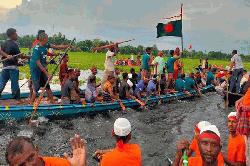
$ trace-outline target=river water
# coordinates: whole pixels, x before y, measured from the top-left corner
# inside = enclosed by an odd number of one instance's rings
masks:
[[[220,130],[223,142],[223,149],[225,152],[228,133],[226,125],[227,115],[230,112],[225,112],[223,102],[220,96],[213,92],[212,92],[205,95],[201,98],[180,101],[176,101],[155,107],[151,109],[142,111],[129,109],[126,114],[122,114],[121,111],[113,111],[106,114],[94,114],[72,119],[62,120],[54,120],[42,124],[37,128],[29,128],[25,122],[8,122],[10,123],[0,125],[0,165],[6,165],[4,155],[6,146],[10,139],[18,135],[32,135],[35,143],[39,147],[41,155],[52,156],[62,156],[64,152],[69,152],[69,138],[76,133],[78,133],[87,140],[88,156],[88,165],[92,166],[99,165],[91,156],[97,148],[101,149],[112,148],[116,142],[111,136],[111,132],[115,119],[119,117],[125,117],[132,123],[132,143],[138,143],[140,146],[142,151],[143,165],[148,166],[164,166],[166,155],[173,160],[176,148],[176,141],[183,138],[191,140],[193,135],[193,126],[199,121],[206,120],[216,125]]]

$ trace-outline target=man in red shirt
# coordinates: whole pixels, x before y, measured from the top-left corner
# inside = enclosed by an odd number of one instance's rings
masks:
[[[101,151],[101,150],[96,151],[95,156],[102,161],[100,161],[100,166],[140,166],[142,165],[141,156],[141,152],[140,147],[136,144],[129,144],[128,142],[130,141],[131,137],[131,125],[129,121],[127,119],[123,118],[119,118],[115,121],[114,126],[113,135],[116,139],[116,146],[114,149],[110,150]]]
[[[228,148],[227,155],[228,156],[224,155],[224,159],[227,164],[231,166],[244,166],[246,163],[246,157],[245,153],[246,149],[245,141],[243,136],[236,133],[237,125],[238,121],[237,120],[237,113],[235,112],[231,112],[228,116],[228,127],[229,133],[228,144]]]
[[[223,158],[219,155],[221,151],[221,143],[220,134],[216,126],[212,125],[210,125],[201,129],[200,134],[198,140],[198,144],[201,155],[201,156],[194,157],[190,157],[188,160],[188,166],[224,166],[224,162]],[[177,151],[175,159],[172,165],[173,166],[179,166],[180,163],[181,165],[181,160],[183,155],[183,151],[188,149],[189,145],[188,141],[184,140],[181,140],[177,145]]]
[[[71,148],[72,146],[73,156],[71,157],[65,153],[64,155],[66,159],[61,158],[57,157],[41,157],[38,150],[34,145],[30,138],[26,137],[18,137],[11,141],[8,145],[6,151],[6,159],[7,163],[11,166],[19,166],[23,165],[28,166],[32,165],[37,166],[86,166],[86,149],[85,140],[81,139],[82,138],[78,135],[74,135],[76,136],[70,139]]]

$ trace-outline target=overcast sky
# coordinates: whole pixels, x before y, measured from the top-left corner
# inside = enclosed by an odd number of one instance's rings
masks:
[[[248,42],[250,39],[250,0],[30,0],[29,2],[26,0],[0,0],[0,32],[4,32],[9,27],[15,27],[20,35],[37,33],[38,29],[44,29],[50,34],[60,32],[64,33],[69,38],[77,37],[77,40],[99,38],[105,40],[111,40],[118,41],[133,38],[137,40],[131,44],[136,45],[140,44],[146,46],[151,46],[155,43],[161,49],[171,49],[180,45],[180,38],[172,37],[168,37],[156,38],[156,25],[160,22],[166,22],[163,17],[179,14],[180,10],[180,4],[184,3],[183,35],[184,33],[184,48],[191,44],[195,50],[203,50],[212,51],[210,50],[229,52],[233,49],[237,49],[242,52],[246,52],[245,48],[249,47]],[[20,6],[15,8],[16,4]]]

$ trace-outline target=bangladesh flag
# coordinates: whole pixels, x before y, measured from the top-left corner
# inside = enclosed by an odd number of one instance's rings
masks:
[[[171,21],[166,24],[160,23],[158,23],[157,28],[157,38],[164,36],[171,36],[182,37],[182,22],[181,20],[177,20],[175,21]]]

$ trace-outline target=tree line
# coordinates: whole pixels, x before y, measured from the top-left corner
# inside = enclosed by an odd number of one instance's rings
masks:
[[[220,51],[208,51],[210,52],[197,51],[193,50],[191,51],[185,49],[183,52],[183,57],[185,57],[197,59],[206,59],[204,58],[212,59],[229,60],[231,57],[231,55]],[[74,51],[92,52],[92,48],[105,45],[110,44],[113,42],[111,41],[106,41],[99,39],[94,39],[92,40],[85,40],[74,43],[75,47],[73,50]],[[124,46],[119,46],[119,53],[122,54],[133,54],[135,55],[144,53],[145,47],[141,45],[136,46],[126,45]],[[27,35],[23,36],[19,36],[18,39],[19,46],[23,48],[30,48],[33,42],[36,38],[36,36],[32,35]],[[54,34],[53,36],[49,37],[49,41],[54,44],[69,44],[71,40],[67,39],[63,34],[59,32],[58,34]],[[7,39],[7,37],[5,33],[0,33],[0,42],[2,42]],[[250,55],[245,55],[241,54],[241,57],[246,61],[250,61]],[[153,54],[156,55],[159,50],[156,45],[152,46],[153,50]],[[168,55],[170,50],[160,50],[164,52],[164,54]],[[102,50],[103,53],[107,50]]]

